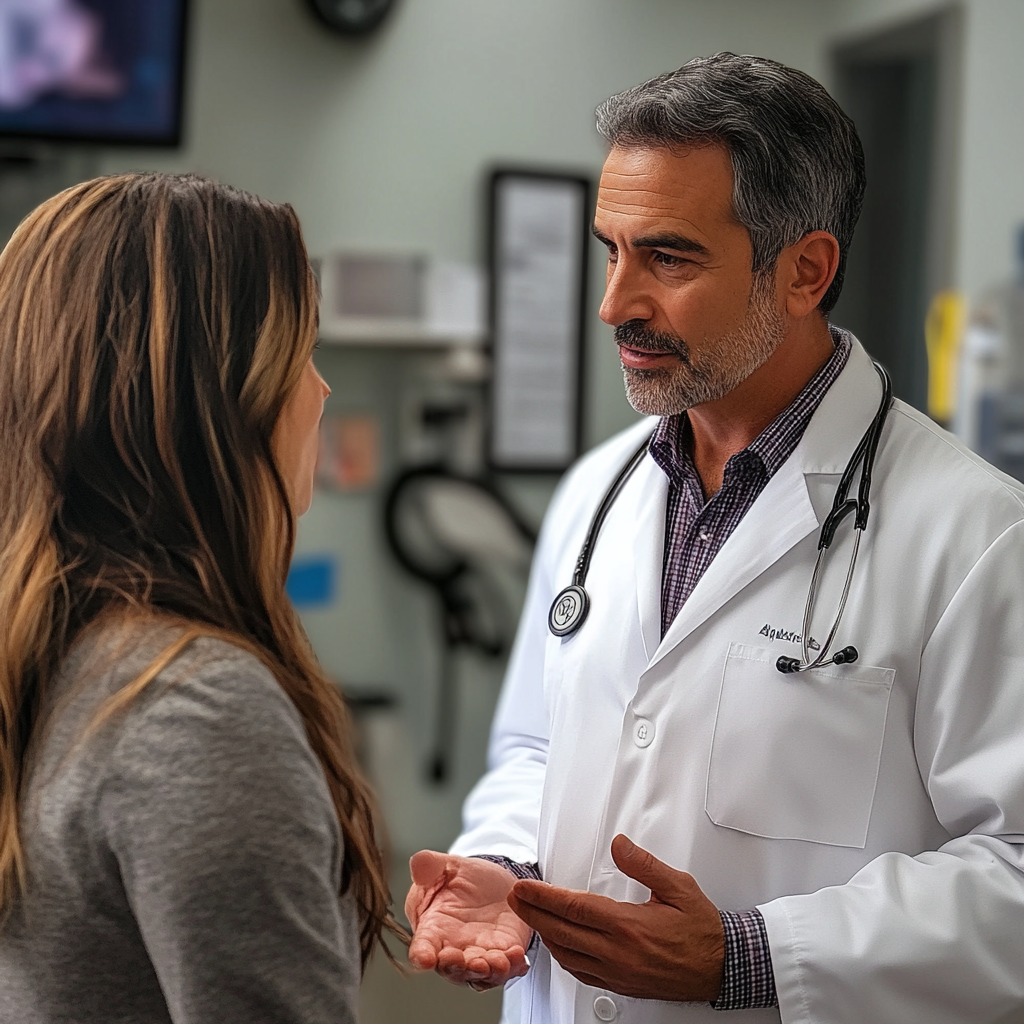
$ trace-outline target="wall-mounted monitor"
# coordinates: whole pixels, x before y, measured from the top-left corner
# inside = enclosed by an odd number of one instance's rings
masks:
[[[180,142],[187,0],[0,0],[0,137],[73,142],[172,147]]]

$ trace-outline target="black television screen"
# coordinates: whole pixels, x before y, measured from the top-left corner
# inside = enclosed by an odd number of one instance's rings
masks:
[[[0,136],[59,140],[147,145],[176,145],[180,141],[186,0],[0,0]]]

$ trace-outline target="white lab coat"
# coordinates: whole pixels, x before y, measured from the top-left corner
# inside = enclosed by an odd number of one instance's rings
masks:
[[[795,452],[775,474],[703,576],[665,636],[660,638],[660,600],[667,480],[647,457],[610,511],[586,581],[593,605],[579,634],[562,640],[550,636],[545,621],[552,596],[567,583],[593,511],[612,478],[655,422],[640,423],[586,456],[563,481],[543,528],[523,617],[493,729],[489,770],[468,799],[457,854],[495,853],[539,865],[546,881],[636,903],[650,893],[615,869],[608,846],[620,831],[676,868],[688,870],[720,909],[759,908],[766,922],[781,1009],[745,1011],[742,1020],[858,1024],[955,1024],[1024,1021],[1024,488],[990,467],[913,409],[896,401],[884,431],[875,469],[869,522],[836,648],[853,642],[861,657],[852,665],[784,676],[773,667],[778,655],[800,653],[788,634],[799,634],[819,531],[842,471],[877,407],[881,388],[867,355],[855,341],[847,366],[821,403]],[[506,990],[505,1021],[527,1024],[587,1024],[615,1013],[618,1024],[723,1020],[709,1005],[636,1000],[580,985],[540,948],[529,974]],[[852,541],[848,520],[833,547],[812,635],[821,636],[831,626]]]

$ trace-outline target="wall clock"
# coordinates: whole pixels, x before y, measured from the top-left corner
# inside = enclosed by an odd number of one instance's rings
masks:
[[[337,32],[351,35],[368,33],[379,25],[393,6],[395,0],[308,0],[308,4],[320,21]]]

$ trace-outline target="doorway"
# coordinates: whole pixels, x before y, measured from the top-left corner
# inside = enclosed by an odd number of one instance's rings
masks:
[[[868,183],[862,213],[850,251],[843,292],[831,319],[856,333],[872,356],[889,369],[896,395],[921,410],[927,409],[928,364],[923,326],[931,297],[951,285],[953,257],[953,202],[960,45],[962,15],[956,7],[837,45],[833,52],[837,99],[856,123],[864,148]]]

